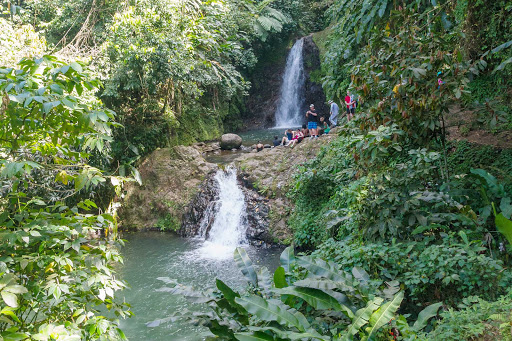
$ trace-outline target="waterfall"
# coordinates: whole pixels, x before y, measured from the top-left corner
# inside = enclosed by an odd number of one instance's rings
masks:
[[[245,196],[237,181],[237,173],[235,167],[230,167],[225,170],[219,170],[214,177],[218,187],[218,200],[214,202],[206,212],[202,219],[199,230],[199,237],[205,238],[205,242],[202,247],[198,250],[201,258],[213,258],[218,259],[231,258],[236,247],[244,244],[247,242],[245,234],[247,227],[247,220],[245,200]],[[208,230],[207,226],[211,224],[211,228]]]
[[[276,128],[287,128],[300,126],[303,116],[302,112],[304,100],[304,89],[305,79],[303,59],[303,48],[304,40],[303,38],[296,41],[289,53],[287,58],[285,71],[280,91],[280,98],[277,110],[275,114]]]

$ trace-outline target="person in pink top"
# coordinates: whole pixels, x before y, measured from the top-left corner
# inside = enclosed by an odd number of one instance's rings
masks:
[[[352,119],[355,112],[355,101],[351,95],[349,90],[347,90],[347,95],[345,98],[345,102],[347,109],[347,121],[349,121]]]

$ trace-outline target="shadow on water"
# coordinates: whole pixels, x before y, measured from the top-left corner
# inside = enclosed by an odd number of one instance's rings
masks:
[[[242,288],[247,284],[232,258],[217,260],[202,258],[197,250],[204,246],[204,240],[198,239],[183,239],[167,233],[153,232],[140,232],[125,236],[127,243],[122,251],[124,258],[124,264],[118,271],[121,278],[129,283],[131,287],[123,291],[125,300],[130,303],[135,316],[129,319],[121,321],[121,328],[131,341],[137,341],[150,340],[154,341],[173,340],[181,340],[188,341],[205,340],[209,334],[206,328],[193,325],[186,321],[169,322],[156,327],[148,327],[147,323],[170,316],[176,311],[193,310],[200,309],[181,297],[175,296],[168,293],[155,291],[165,285],[157,277],[167,277],[178,280],[179,283],[192,286],[198,289],[211,288],[215,286],[215,279],[218,278],[234,288]],[[246,249],[254,264],[260,266],[267,266],[272,273],[279,265],[280,248],[261,249],[247,246]]]

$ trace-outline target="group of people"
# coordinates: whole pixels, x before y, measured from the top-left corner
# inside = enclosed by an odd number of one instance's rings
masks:
[[[338,123],[339,111],[339,107],[333,100],[329,100],[330,109],[329,124],[316,110],[314,104],[311,104],[309,109],[305,114],[307,123],[297,130],[287,129],[283,137],[279,140],[278,136],[274,136],[273,146],[283,145],[292,147],[296,144],[300,142],[305,138],[309,137],[310,139],[317,138],[323,134],[328,134],[332,128],[336,127]],[[347,120],[350,121],[354,116],[359,100],[348,90],[345,100]]]

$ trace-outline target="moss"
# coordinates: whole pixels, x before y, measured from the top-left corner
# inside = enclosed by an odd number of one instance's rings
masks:
[[[325,30],[317,32],[312,34],[313,38],[313,40],[318,47],[319,48],[320,56],[320,60],[324,60],[324,57],[327,51],[327,47],[328,39],[329,36],[332,32],[332,26],[328,26]]]

